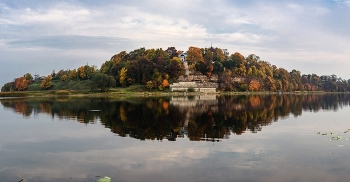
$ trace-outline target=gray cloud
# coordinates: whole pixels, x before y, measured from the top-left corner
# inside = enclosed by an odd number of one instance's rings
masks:
[[[350,25],[350,4],[347,0],[321,1],[284,0],[280,1],[258,1],[252,0],[244,1],[187,1],[183,0],[168,2],[159,0],[141,1],[131,1],[121,0],[108,2],[94,1],[79,1],[68,0],[64,1],[5,1],[0,4],[0,46],[3,54],[0,60],[11,66],[18,66],[12,64],[29,57],[21,57],[22,51],[38,59],[25,62],[21,62],[23,69],[15,69],[9,76],[19,77],[31,61],[43,65],[42,69],[51,70],[56,69],[54,63],[46,64],[53,59],[64,59],[72,61],[76,59],[74,65],[66,65],[66,69],[74,69],[75,65],[95,62],[97,66],[101,65],[98,60],[107,60],[114,54],[123,50],[130,51],[140,47],[153,48],[166,48],[174,45],[177,49],[186,50],[189,46],[208,47],[212,42],[214,47],[227,48],[231,53],[239,52],[246,56],[253,53],[279,67],[284,67],[288,70],[295,69],[299,70],[303,73],[330,74],[334,73],[345,78],[350,78],[350,74],[346,71],[347,60],[350,44],[350,36],[348,32]],[[321,69],[320,63],[328,63],[328,59],[333,64],[343,65],[339,67],[333,66],[334,69]],[[14,77],[6,76],[0,79],[10,80]],[[54,51],[56,56],[51,56]]]
[[[67,50],[76,49],[97,49],[95,48],[102,49],[115,50],[119,49],[123,47],[131,41],[127,39],[122,38],[106,37],[84,36],[76,36],[71,35],[67,36],[56,36],[44,37],[40,37],[36,39],[23,40],[23,39],[18,40],[10,41],[6,44],[13,48],[24,47],[28,48],[35,47],[39,47],[59,49]]]

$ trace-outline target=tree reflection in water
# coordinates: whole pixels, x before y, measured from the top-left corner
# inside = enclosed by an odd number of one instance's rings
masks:
[[[176,141],[177,138],[188,138],[193,141],[207,141],[216,142],[230,137],[230,135],[240,135],[247,131],[255,133],[262,130],[263,127],[291,115],[295,117],[299,116],[305,111],[316,112],[320,110],[337,110],[345,105],[349,105],[350,95],[346,94],[307,94],[295,95],[291,94],[279,95],[270,95],[214,96],[168,97],[131,98],[127,100],[100,98],[63,98],[11,99],[1,100],[1,103],[4,107],[12,109],[15,113],[19,113],[26,117],[39,114],[47,114],[63,120],[72,120],[87,124],[92,124],[99,121],[113,132],[122,137],[130,137],[142,140],[161,140],[166,139],[170,141]]]

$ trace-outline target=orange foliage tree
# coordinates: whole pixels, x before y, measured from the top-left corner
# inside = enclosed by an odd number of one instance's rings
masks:
[[[168,80],[164,79],[162,83],[162,87],[164,88],[169,87],[169,83]]]
[[[253,91],[258,91],[260,89],[260,85],[259,81],[253,79],[253,80],[250,81],[248,88],[248,90]]]
[[[191,46],[187,52],[187,54],[186,61],[190,64],[188,65],[192,64],[195,64],[200,61],[204,62],[204,60],[202,52],[200,48]]]
[[[24,78],[25,77],[21,77],[16,79],[15,78],[14,86],[15,84],[15,89],[13,90],[18,91],[22,91],[27,89],[28,87],[29,81]]]

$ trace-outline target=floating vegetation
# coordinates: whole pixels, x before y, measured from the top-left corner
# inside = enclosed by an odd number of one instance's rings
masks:
[[[336,136],[331,137],[330,141],[331,140],[333,141],[338,140],[342,140],[343,138],[343,137],[339,135],[344,135],[342,134],[338,135],[339,134],[338,133],[332,132],[328,132],[320,133],[322,132],[317,132],[318,135],[336,135],[338,136]],[[350,130],[350,129],[347,130],[342,133],[348,133]],[[349,140],[350,138],[345,138],[345,140]]]
[[[106,176],[104,177],[103,177],[97,180],[97,182],[111,182],[111,178],[107,176]]]
[[[336,133],[331,132],[327,132],[323,133],[319,132],[316,134],[321,135],[332,135]]]
[[[330,139],[332,140],[341,140],[343,138],[340,136],[335,136]]]

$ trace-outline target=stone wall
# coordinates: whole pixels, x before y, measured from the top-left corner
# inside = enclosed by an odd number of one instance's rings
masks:
[[[187,62],[184,62],[185,71],[185,75],[181,75],[178,79],[179,82],[177,83],[170,84],[170,90],[173,91],[186,91],[190,88],[194,89],[195,92],[199,92],[208,93],[215,92],[218,87],[218,77],[217,75],[213,75],[209,78],[205,75],[199,72],[189,71],[188,67]]]
[[[173,91],[188,91],[189,88],[191,88],[196,92],[201,92],[205,93],[212,92],[216,92],[216,88],[218,87],[218,83],[212,82],[207,82],[203,83],[197,82],[192,81],[194,82],[182,82],[174,83],[170,85],[170,90]]]

